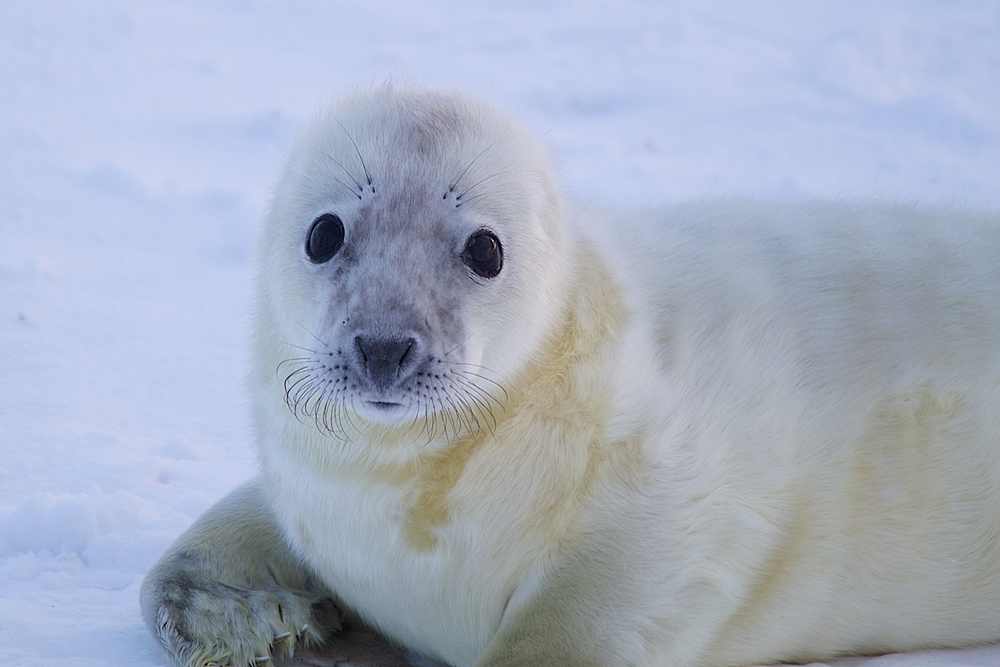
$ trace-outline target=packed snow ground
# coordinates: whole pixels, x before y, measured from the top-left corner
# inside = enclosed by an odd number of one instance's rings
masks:
[[[253,245],[272,180],[294,133],[317,108],[343,90],[389,80],[454,87],[486,97],[518,114],[551,145],[568,192],[593,201],[637,206],[717,192],[782,197],[855,196],[1000,206],[1000,3],[674,3],[505,2],[488,9],[465,2],[259,3],[249,0],[173,3],[3,1],[0,5],[0,645],[0,664],[22,667],[161,666],[165,661],[140,623],[137,601],[140,577],[168,543],[210,503],[253,472],[245,389]],[[886,667],[999,665],[1000,648],[932,655],[887,657],[847,664]]]

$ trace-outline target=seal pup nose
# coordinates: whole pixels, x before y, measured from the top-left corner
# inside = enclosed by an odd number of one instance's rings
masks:
[[[367,376],[378,390],[386,390],[401,376],[404,369],[410,365],[415,356],[414,352],[417,345],[416,339],[412,337],[398,338],[381,338],[366,336],[355,336],[354,341],[359,363]]]

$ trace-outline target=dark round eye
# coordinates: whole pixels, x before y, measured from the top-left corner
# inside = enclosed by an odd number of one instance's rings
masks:
[[[483,229],[472,234],[467,241],[462,254],[463,262],[474,272],[481,277],[488,278],[496,277],[501,271],[503,263],[503,252],[501,244],[497,236],[490,231]]]
[[[315,263],[324,263],[333,257],[339,250],[343,244],[345,233],[344,225],[338,216],[329,212],[320,216],[312,223],[306,241],[306,252],[310,260]]]

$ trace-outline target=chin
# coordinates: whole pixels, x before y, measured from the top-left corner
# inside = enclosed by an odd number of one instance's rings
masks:
[[[412,420],[413,414],[412,407],[399,402],[371,400],[361,400],[354,403],[353,408],[356,413],[368,422],[382,426],[400,426]]]

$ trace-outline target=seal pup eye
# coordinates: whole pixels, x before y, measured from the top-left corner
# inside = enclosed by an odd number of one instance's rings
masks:
[[[339,250],[343,244],[345,233],[344,225],[338,215],[327,213],[318,217],[312,224],[308,233],[306,243],[306,252],[310,260],[314,263],[324,263],[333,257]]]
[[[472,234],[467,241],[462,254],[462,260],[473,272],[484,278],[494,278],[500,273],[503,263],[503,250],[499,239],[491,231],[483,229]]]

